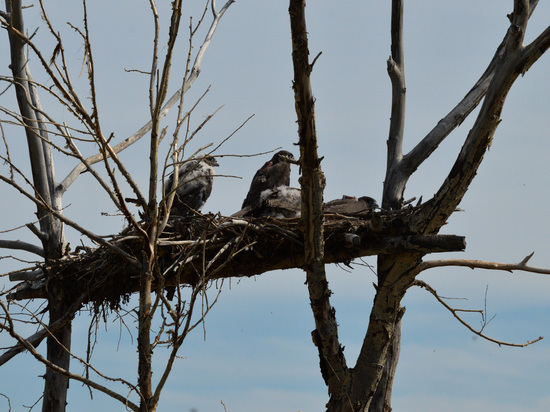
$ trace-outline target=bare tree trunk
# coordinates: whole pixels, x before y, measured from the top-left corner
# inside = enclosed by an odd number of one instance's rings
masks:
[[[382,375],[375,394],[369,409],[369,412],[389,412],[392,410],[391,401],[393,382],[399,358],[401,335],[401,325],[403,316],[405,312],[405,308],[400,308],[397,319],[394,326],[393,337],[387,354],[386,361]]]
[[[11,48],[11,66],[16,86],[16,95],[25,126],[35,194],[43,201],[44,207],[37,207],[37,215],[40,220],[40,229],[32,229],[42,242],[46,262],[62,257],[64,245],[63,224],[47,210],[61,211],[61,197],[55,192],[55,179],[51,154],[51,148],[48,143],[48,137],[40,110],[40,102],[35,88],[30,81],[30,71],[27,65],[28,61],[24,49],[25,43],[21,36],[25,32],[24,27],[21,0],[6,0],[6,8],[10,17],[11,30],[8,30]],[[48,369],[45,376],[43,411],[65,412],[68,383],[67,378]],[[69,371],[71,338],[71,321],[47,339],[47,360]],[[56,279],[50,279],[47,286],[49,319],[50,326],[63,317],[69,304],[66,300],[62,285]]]
[[[519,74],[524,72],[550,44],[548,30],[527,47],[523,46],[523,37],[528,19],[537,3],[517,0],[514,4],[514,11],[510,16],[511,26],[494,60],[487,71],[488,83],[480,97],[486,94],[480,113],[447,179],[433,199],[421,206],[410,223],[410,232],[417,234],[437,234],[453,212],[466,192],[476,173],[500,120],[500,114],[508,91]],[[391,411],[391,390],[399,348],[401,309],[399,305],[401,299],[414,280],[415,269],[421,261],[422,255],[405,254],[397,256],[385,255],[378,258],[378,288],[369,327],[360,358],[365,350],[367,362],[361,362],[365,370],[355,368],[354,397],[363,389],[355,383],[368,376],[373,365],[384,370],[378,378],[377,374],[370,374],[377,380],[375,399],[370,407],[370,411]],[[392,55],[388,63],[388,70],[392,81],[393,95],[391,124],[388,142],[388,165],[384,188],[383,208],[396,209],[401,208],[406,182],[415,169],[437,146],[439,142],[432,139],[429,145],[424,141],[404,157],[402,151],[404,123],[405,81],[404,74],[402,25],[403,5],[402,0],[392,0]],[[477,103],[470,102],[466,113]],[[441,130],[439,139],[443,139],[445,135]],[[372,383],[370,377],[365,383]],[[372,324],[374,332],[369,332]]]
[[[152,301],[152,286],[157,264],[157,244],[159,232],[159,222],[157,197],[158,171],[158,151],[160,138],[159,127],[161,118],[160,113],[168,90],[173,53],[180,25],[182,10],[182,0],[175,0],[172,4],[172,12],[167,51],[160,77],[157,77],[158,45],[158,15],[153,1],[151,5],[155,19],[155,31],[153,65],[151,72],[150,107],[151,113],[151,134],[149,158],[149,192],[147,208],[147,218],[149,222],[147,233],[147,248],[146,252],[147,260],[143,266],[143,270],[140,276],[139,305],[138,362],[138,383],[141,398],[140,405],[140,412],[151,412],[157,410],[158,398],[153,396],[152,373],[152,359],[151,328],[154,312]],[[155,97],[153,84],[157,83],[157,93]]]
[[[42,407],[42,412],[58,411],[60,412],[65,411],[67,403],[66,401],[69,383],[69,378],[47,368],[45,378],[44,397]],[[60,329],[47,339],[47,359],[56,365],[68,371],[70,370],[70,349],[71,341],[72,323],[68,321],[68,324]],[[49,324],[53,324],[57,319],[61,319],[65,314],[68,306],[64,294],[62,285],[54,285],[50,291],[50,297],[48,300],[48,307],[50,319]]]
[[[152,274],[152,270],[147,270],[141,277],[140,283],[139,302],[139,317],[138,346],[138,384],[140,391],[141,398],[140,407],[140,412],[147,412],[152,410],[151,400],[153,395],[152,388],[152,354],[151,339],[150,335],[151,331],[152,316],[151,307],[151,296]]]
[[[335,311],[330,302],[330,292],[326,278],[324,258],[323,197],[325,181],[317,151],[317,142],[315,128],[314,103],[310,79],[313,64],[309,64],[309,55],[305,13],[305,0],[291,0],[289,9],[292,37],[292,54],[294,70],[294,81],[295,105],[297,114],[300,151],[300,166],[302,170],[301,184],[302,198],[301,213],[304,235],[305,270],[310,300],[316,327],[312,334],[314,343],[318,348],[321,372],[332,398],[327,406],[329,411],[352,410],[347,398],[352,373],[347,366],[342,347],[339,342]]]

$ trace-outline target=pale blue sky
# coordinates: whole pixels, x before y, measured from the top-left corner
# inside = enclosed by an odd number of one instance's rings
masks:
[[[497,315],[485,332],[498,339],[521,342],[543,335],[549,338],[525,349],[500,348],[473,336],[423,290],[410,290],[403,303],[408,308],[403,323],[402,353],[395,381],[393,404],[395,411],[549,411],[550,329],[550,279],[543,275],[460,269],[438,269],[420,275],[444,296],[469,299],[455,303],[465,308],[482,309],[487,284],[489,315]],[[166,388],[159,410],[223,411],[222,400],[230,411],[320,411],[328,398],[310,333],[314,327],[302,271],[290,269],[226,283],[219,302],[206,320],[206,342],[200,329],[188,339]],[[327,179],[326,200],[348,195],[370,195],[380,200],[385,168],[385,152],[391,100],[386,61],[390,53],[389,24],[391,2],[325,1],[308,2],[307,10],[311,57],[322,51],[312,76],[316,107],[319,150]],[[550,131],[550,56],[544,56],[511,90],[493,144],[460,208],[466,211],[454,215],[442,232],[467,236],[466,253],[430,256],[426,260],[450,256],[517,263],[534,250],[533,265],[550,267],[549,221],[547,217]],[[186,99],[189,106],[211,84],[211,91],[192,117],[195,125],[221,105],[226,105],[204,129],[194,147],[222,140],[252,114],[256,116],[221,149],[223,153],[255,153],[282,147],[298,154],[293,96],[288,2],[237,0],[224,17],[203,62],[201,75]],[[411,148],[462,98],[484,70],[505,33],[513,2],[427,0],[405,3],[405,61],[407,73],[407,114],[405,149]],[[94,49],[103,129],[122,140],[148,120],[147,81],[143,75],[125,73],[123,68],[149,70],[152,29],[148,1],[92,1],[88,6]],[[374,275],[361,266],[349,273],[335,266],[327,268],[348,365],[353,365],[365,331],[372,302]],[[100,216],[100,212],[115,212],[88,176],[83,176],[65,197],[66,215],[102,234],[117,232],[124,226],[120,218]],[[205,209],[227,215],[238,210],[253,174],[265,158],[221,158],[219,173],[243,177],[218,179]],[[132,381],[137,369],[136,341],[123,332],[120,344],[118,322],[112,317],[101,331],[95,356],[96,366],[109,375],[119,374]],[[439,149],[408,183],[406,195],[429,198],[437,189],[450,168],[474,119],[468,119]],[[1,392],[10,395],[14,412],[34,402],[41,394],[43,368],[24,354],[0,369]],[[15,191],[0,185],[0,231],[33,219],[33,207],[23,201],[9,202]],[[78,382],[70,383],[69,411],[123,410],[118,403],[95,391],[93,402]],[[82,25],[78,2],[57,0],[48,2],[51,19],[76,41],[73,33],[62,25],[67,21]],[[147,181],[147,145],[145,141],[121,155],[144,189]],[[541,1],[529,27],[528,40],[541,32],[550,23],[550,5]],[[82,356],[90,317],[85,311],[75,318],[73,349]],[[67,40],[66,49],[76,79],[85,85],[85,76],[79,77],[82,50],[77,42]],[[178,87],[188,41],[182,30],[179,63],[175,63],[172,90]],[[13,158],[24,159],[26,147],[19,132],[9,136]],[[0,42],[0,73],[8,73],[6,32]],[[74,166],[60,159],[56,166],[59,180]],[[18,266],[17,262],[0,260],[1,273]],[[29,31],[42,21],[27,10]],[[24,230],[0,236],[32,240]],[[81,239],[70,230],[68,236],[73,248]],[[43,28],[37,34],[38,42],[47,36]],[[297,185],[297,168],[293,170],[292,185]],[[157,363],[166,355],[157,349]],[[67,115],[59,114],[61,122],[71,120]],[[10,342],[0,335],[1,347]],[[83,370],[73,361],[74,373]],[[202,36],[194,42],[196,51]],[[35,79],[43,79],[35,69]]]

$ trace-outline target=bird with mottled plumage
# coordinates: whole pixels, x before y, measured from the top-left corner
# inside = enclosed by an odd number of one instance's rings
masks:
[[[175,192],[174,198],[171,210],[171,214],[181,216],[188,216],[194,211],[199,211],[204,205],[211,194],[215,171],[214,167],[220,166],[213,156],[207,156],[200,159],[187,161],[180,166],[178,170],[178,180],[177,187],[174,187],[174,174],[172,173],[166,180],[164,186],[164,197],[168,196],[173,190]]]
[[[289,186],[290,182],[290,175],[291,171],[290,167],[290,163],[296,163],[296,162],[292,153],[283,150],[278,152],[256,172],[252,180],[249,191],[242,205],[242,209],[260,202],[261,193],[266,190],[276,188],[280,186]]]
[[[293,218],[300,217],[301,213],[301,189],[285,186],[280,186],[276,188],[264,190],[261,194],[259,203],[255,204],[248,213],[247,216],[262,217],[271,217],[279,219],[284,218]]]
[[[300,217],[301,213],[301,189],[285,186],[280,186],[273,189],[269,189],[262,192],[260,198],[260,205],[252,216],[264,217],[283,218],[291,218]]]
[[[359,214],[367,212],[370,212],[379,207],[375,199],[368,196],[363,196],[358,198],[344,195],[341,199],[333,200],[325,203],[325,213],[344,214]]]

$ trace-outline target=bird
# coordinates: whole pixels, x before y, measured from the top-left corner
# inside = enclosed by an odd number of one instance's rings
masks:
[[[283,150],[278,152],[256,172],[253,178],[247,195],[242,205],[241,209],[251,206],[259,202],[261,193],[268,189],[273,189],[282,186],[289,186],[290,182],[290,163],[297,163],[292,153]]]
[[[178,180],[177,187],[174,187],[174,173],[170,174],[166,180],[164,186],[164,197],[166,197],[173,191],[175,191],[171,212],[173,215],[184,216],[188,216],[194,211],[199,211],[203,207],[210,195],[212,190],[213,180],[216,173],[214,168],[219,166],[217,160],[212,156],[206,156],[202,158],[188,161],[181,165],[178,170]]]
[[[340,199],[333,200],[325,203],[325,213],[344,214],[358,214],[371,211],[379,207],[378,203],[372,197],[364,196],[358,198],[345,195]]]
[[[260,196],[260,207],[255,212],[254,216],[265,217],[267,216],[275,218],[291,218],[300,217],[301,213],[301,191],[300,189],[287,186],[280,186],[273,189],[268,189],[262,192]]]
[[[270,217],[279,219],[284,218],[293,218],[300,217],[301,213],[301,189],[286,186],[281,186],[271,189],[267,189],[261,192],[259,201],[254,204],[243,209],[232,217],[244,217],[248,216],[257,217]]]

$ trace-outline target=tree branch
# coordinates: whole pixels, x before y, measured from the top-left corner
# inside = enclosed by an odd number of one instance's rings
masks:
[[[402,0],[393,0],[392,5],[391,30],[391,55],[387,63],[387,69],[391,80],[392,88],[392,103],[387,155],[387,166],[382,205],[386,209],[401,209],[403,201],[402,195],[404,190],[400,183],[406,184],[406,179],[389,178],[395,173],[399,174],[398,172],[402,158],[402,148],[404,136],[406,91],[405,78],[403,37],[403,4]]]
[[[504,49],[504,45],[507,43],[509,34],[507,32],[484,73],[472,88],[457,106],[450,111],[408,154],[404,158],[403,165],[409,175],[413,173],[420,165],[423,161],[427,159],[444,139],[457,127],[461,124],[468,115],[475,109],[486,93],[490,83],[494,76],[496,65],[502,57]],[[539,0],[530,0],[529,11],[529,17],[531,16]]]
[[[537,52],[526,54],[526,50],[522,45],[522,40],[527,27],[528,10],[523,9],[516,4],[511,19],[511,24],[503,48],[502,57],[497,63],[494,74],[488,89],[480,111],[474,125],[469,133],[457,159],[445,181],[432,199],[421,206],[413,227],[423,233],[435,233],[444,225],[462,199],[474,177],[486,151],[490,146],[495,132],[501,120],[500,116],[508,93],[518,76],[534,63],[548,47],[548,39],[544,37],[545,41],[541,41],[540,48],[536,48]]]
[[[386,181],[389,187],[393,186],[398,187],[401,193],[395,190],[391,197],[402,198],[406,183],[410,177],[417,169],[437,148],[442,141],[455,129],[459,126],[478,105],[486,94],[489,87],[494,77],[496,68],[503,56],[505,43],[507,44],[509,37],[509,32],[507,32],[487,68],[472,88],[460,102],[442,119],[438,123],[410,152],[404,155],[401,162],[386,173]],[[530,0],[528,17],[530,17],[539,1],[537,0]]]
[[[459,316],[458,313],[463,310],[453,308],[447,304],[445,302],[437,293],[431,286],[424,282],[419,280],[415,280],[414,285],[425,289],[433,295],[439,303],[441,303],[447,310],[451,312],[454,317],[463,325],[473,333],[478,336],[486,340],[497,344],[500,346],[525,347],[539,341],[543,339],[542,336],[536,339],[522,344],[518,344],[501,341],[492,338],[484,334],[480,331],[476,330]]]
[[[67,218],[59,212],[52,209],[50,205],[46,204],[42,199],[34,197],[15,182],[1,175],[0,176],[0,180],[10,185],[16,189],[22,194],[37,205],[39,210],[45,210],[49,213],[57,218],[64,223],[72,227],[84,235],[102,245],[117,251],[120,252],[120,256],[138,266],[137,260],[123,251],[113,244],[111,244],[93,233]]]
[[[0,248],[12,249],[19,250],[23,250],[28,252],[33,253],[41,257],[44,257],[44,251],[41,247],[25,242],[17,240],[18,241],[4,240],[0,240]]]
[[[526,46],[523,52],[522,64],[522,74],[526,72],[538,59],[541,56],[547,51],[550,46],[550,26],[545,31],[538,36],[533,42]]]
[[[206,316],[217,302],[221,291],[221,286],[213,303],[209,304],[207,303],[206,307],[201,314],[198,320],[191,324],[197,297],[201,292],[206,294],[206,283],[208,280],[205,275],[201,282],[193,288],[186,313],[179,311],[176,314],[174,310],[168,310],[173,316],[172,347],[167,363],[155,390],[153,397],[156,403],[160,399],[160,395],[170,374],[177,356],[177,353],[183,342],[189,333],[204,320]],[[164,298],[163,300],[165,305],[170,308],[168,301]],[[178,298],[177,303],[178,307],[181,303],[181,299]],[[181,324],[184,319],[185,322],[182,326]],[[183,331],[179,330],[183,325]]]
[[[86,293],[80,295],[70,307],[66,310],[65,315],[59,318],[54,322],[40,330],[23,341],[31,345],[35,348],[46,338],[50,336],[71,322],[75,315],[75,314],[80,308],[86,296]],[[9,349],[0,356],[0,367],[18,354],[26,349],[26,347],[23,343],[18,341],[16,345]]]
[[[516,270],[541,274],[545,274],[550,275],[550,268],[544,268],[527,265],[528,262],[534,254],[534,252],[526,256],[520,263],[505,263],[476,260],[462,259],[449,259],[426,261],[421,263],[418,267],[418,273],[428,269],[451,266],[460,267],[468,267],[472,269],[477,268],[491,270],[498,270],[512,272]]]
[[[8,273],[10,281],[39,281],[45,278],[47,274],[39,267],[32,270],[24,269],[13,271]]]
[[[297,116],[300,151],[300,165],[302,172],[301,183],[301,217],[304,227],[304,264],[310,300],[316,327],[312,334],[313,342],[318,347],[321,372],[331,396],[331,401],[346,402],[345,396],[351,381],[351,374],[346,364],[346,360],[338,338],[338,327],[334,310],[330,303],[330,292],[325,270],[323,195],[325,181],[317,151],[317,143],[315,127],[314,104],[310,79],[312,67],[309,63],[308,39],[305,16],[305,0],[290,0],[289,9],[292,39],[292,56],[294,71],[294,80],[293,84],[295,105]]]

